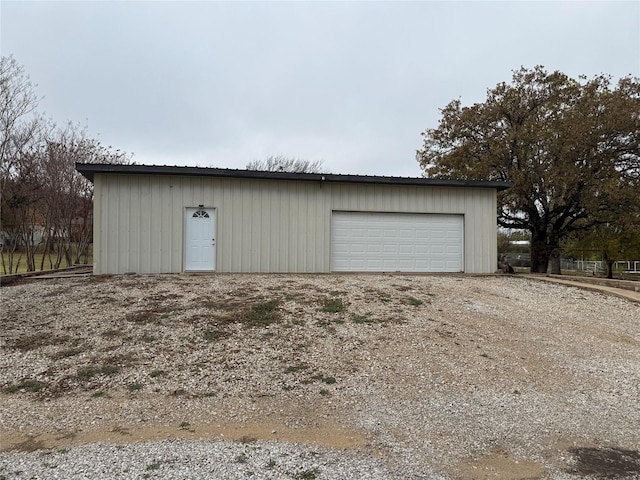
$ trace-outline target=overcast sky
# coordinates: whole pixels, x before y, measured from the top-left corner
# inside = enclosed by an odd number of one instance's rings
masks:
[[[278,155],[323,161],[330,172],[373,175],[420,176],[414,152],[422,146],[421,131],[438,126],[440,108],[459,97],[465,105],[485,100],[487,89],[511,78],[512,69],[540,65],[575,76],[605,73],[617,78],[630,74],[640,77],[640,1],[615,2],[211,2],[0,1],[2,55],[13,55],[25,68],[42,99],[39,109],[58,122],[86,122],[90,133],[104,143],[133,153],[136,163],[244,168],[249,161]]]

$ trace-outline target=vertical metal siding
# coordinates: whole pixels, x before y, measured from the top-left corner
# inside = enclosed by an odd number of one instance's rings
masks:
[[[330,272],[331,212],[335,210],[354,211],[464,214],[464,270],[469,273],[493,273],[497,262],[496,243],[496,194],[495,189],[326,183],[198,177],[95,174],[94,235],[94,272],[99,273],[158,273],[181,272],[183,268],[184,220],[186,208],[200,205],[217,209],[216,258],[217,271],[224,272]]]
[[[102,273],[102,264],[101,257],[105,252],[102,240],[103,235],[102,224],[102,212],[104,207],[106,207],[106,203],[103,198],[103,193],[102,184],[103,176],[97,176],[94,180],[94,191],[93,214],[93,269],[95,273]]]

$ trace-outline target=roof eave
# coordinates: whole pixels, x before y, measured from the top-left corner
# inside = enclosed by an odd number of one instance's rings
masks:
[[[498,181],[468,180],[457,180],[411,177],[372,176],[312,173],[272,172],[266,171],[177,166],[124,165],[114,164],[94,164],[76,163],[76,170],[93,183],[95,173],[104,174],[131,174],[138,175],[143,174],[191,176],[204,176],[228,178],[260,179],[265,180],[285,180],[346,183],[382,184],[395,185],[414,185],[444,187],[494,188],[499,191],[512,187],[510,183]]]

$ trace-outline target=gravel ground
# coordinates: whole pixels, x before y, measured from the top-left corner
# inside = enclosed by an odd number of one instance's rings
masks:
[[[36,280],[2,289],[0,408],[0,478],[227,478],[346,479],[350,478],[513,479],[640,478],[640,305],[604,294],[517,277],[371,275],[158,275]]]

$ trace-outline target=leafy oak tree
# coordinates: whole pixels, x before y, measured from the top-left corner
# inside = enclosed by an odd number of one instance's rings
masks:
[[[619,260],[635,260],[640,259],[640,181],[631,183],[626,191],[618,192],[618,209],[610,211],[608,221],[606,217],[602,217],[602,222],[587,231],[576,231],[571,234],[563,246],[564,250],[576,256],[583,256],[585,252],[596,254],[596,259],[605,261],[607,278],[613,278],[613,264]]]
[[[634,184],[640,176],[640,80],[626,76],[613,85],[610,77],[602,75],[589,79],[582,77],[574,79],[558,71],[550,73],[540,66],[530,69],[522,68],[514,72],[511,84],[501,83],[488,91],[486,101],[463,108],[460,100],[454,100],[441,110],[442,116],[438,128],[423,131],[424,147],[417,151],[417,158],[427,177],[510,181],[514,186],[498,195],[498,224],[506,228],[529,230],[531,234],[531,271],[546,273],[551,259],[552,272],[560,274],[559,253],[560,242],[573,232],[586,231],[603,224],[615,225],[624,213],[620,206],[622,201],[640,201]]]

